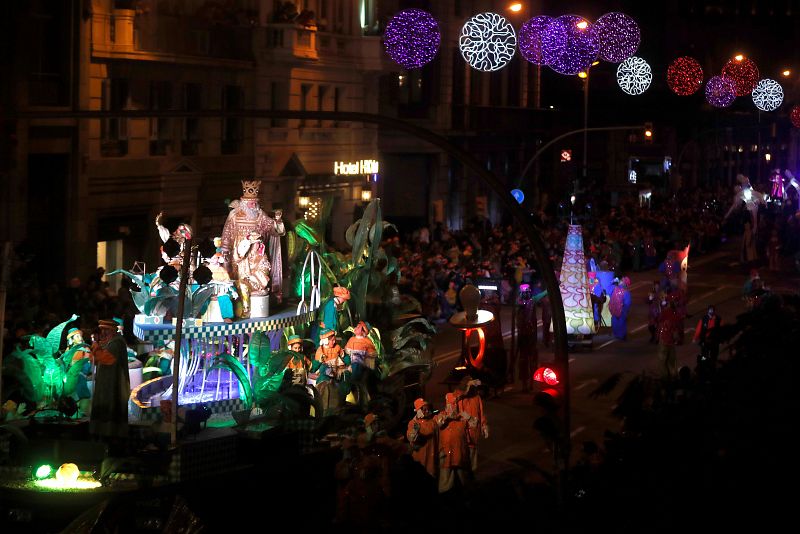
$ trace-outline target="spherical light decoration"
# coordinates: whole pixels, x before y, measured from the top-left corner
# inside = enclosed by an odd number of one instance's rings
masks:
[[[462,55],[469,65],[478,71],[491,72],[503,68],[514,56],[517,44],[516,34],[512,25],[503,17],[495,13],[487,12],[477,14],[468,20],[463,26],[459,40],[459,47]]]
[[[705,94],[707,102],[713,106],[722,108],[730,106],[734,101],[736,97],[736,85],[732,79],[719,76],[714,76],[706,84]]]
[[[796,105],[792,107],[790,114],[790,120],[794,127],[800,128],[800,105]]]
[[[388,21],[384,34],[384,45],[387,53],[396,63],[409,70],[421,67],[430,62],[437,54],[441,40],[441,35],[437,21],[431,14],[425,11],[416,9],[408,9],[399,12]]]
[[[701,66],[694,58],[687,56],[676,58],[669,66],[667,72],[667,81],[670,89],[678,95],[683,96],[687,96],[695,93],[702,87],[704,74]]]
[[[541,15],[532,18],[523,24],[519,32],[519,47],[520,53],[524,59],[531,63],[538,65],[546,65],[542,48],[543,46],[543,36],[547,27],[555,18],[545,15]]]
[[[772,79],[762,79],[756,85],[752,92],[752,98],[755,105],[760,111],[773,111],[779,107],[783,101],[784,95],[782,87],[778,82]]]
[[[598,45],[599,57],[607,62],[619,63],[632,56],[639,47],[641,36],[639,26],[633,18],[621,12],[612,12],[603,15],[592,25],[591,31]]]
[[[553,20],[547,27],[543,34],[542,43],[543,56],[545,63],[558,73],[566,75],[573,75],[588,69],[598,56],[598,44],[591,31],[591,25],[582,17],[575,15],[562,15]]]
[[[750,94],[755,87],[759,78],[759,70],[754,62],[746,58],[740,60],[732,59],[723,67],[721,72],[723,77],[731,79],[735,82],[736,90],[736,96],[744,96]]]
[[[80,474],[78,467],[73,463],[63,463],[59,468],[56,473],[56,478],[60,483],[65,484],[74,484],[78,478]]]
[[[620,63],[617,69],[617,83],[624,92],[630,95],[639,95],[645,92],[649,87],[652,81],[652,71],[650,65],[642,58],[636,56],[632,56]]]

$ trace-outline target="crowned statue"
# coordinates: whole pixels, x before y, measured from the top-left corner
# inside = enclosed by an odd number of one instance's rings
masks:
[[[242,181],[243,193],[240,200],[230,202],[231,209],[223,229],[220,248],[226,263],[231,279],[235,281],[242,302],[242,317],[250,317],[252,295],[268,295],[271,291],[280,302],[282,298],[282,270],[280,237],[286,233],[281,210],[276,210],[274,219],[267,215],[259,206],[259,192],[261,181]]]

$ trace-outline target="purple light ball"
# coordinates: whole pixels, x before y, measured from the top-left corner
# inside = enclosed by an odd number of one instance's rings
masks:
[[[556,72],[566,75],[574,75],[589,68],[598,56],[599,50],[597,41],[592,35],[591,26],[585,18],[575,15],[563,15],[554,19],[543,32],[542,41],[542,48],[544,63]]]
[[[416,9],[408,9],[399,12],[391,18],[386,27],[384,34],[384,44],[387,54],[398,64],[406,69],[412,69],[419,68],[430,62],[437,54],[441,40],[441,35],[437,21],[430,13]]]
[[[707,102],[713,106],[722,108],[730,106],[734,101],[736,97],[736,83],[731,79],[718,76],[711,77],[706,85],[705,94]]]
[[[608,62],[619,63],[634,55],[640,44],[640,28],[634,19],[622,12],[613,12],[602,15],[592,26],[591,32],[598,44],[600,58]]]
[[[527,61],[537,65],[547,65],[544,59],[543,46],[543,36],[546,29],[555,18],[545,15],[541,15],[532,18],[522,25],[519,34],[519,47],[520,53]]]

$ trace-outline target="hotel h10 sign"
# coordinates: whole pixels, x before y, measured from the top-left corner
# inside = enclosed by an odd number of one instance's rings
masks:
[[[364,175],[379,174],[379,163],[377,160],[367,159],[353,162],[338,161],[334,162],[334,175]]]

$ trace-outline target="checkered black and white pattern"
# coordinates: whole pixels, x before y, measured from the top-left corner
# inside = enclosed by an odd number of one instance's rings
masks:
[[[315,311],[297,315],[291,310],[265,318],[247,319],[230,323],[206,323],[200,326],[189,326],[182,329],[182,337],[186,339],[196,339],[219,338],[236,335],[248,335],[256,331],[277,331],[287,327],[309,323],[314,320]],[[154,324],[134,323],[134,334],[143,341],[154,345],[173,340],[175,336],[175,326],[170,324]]]

